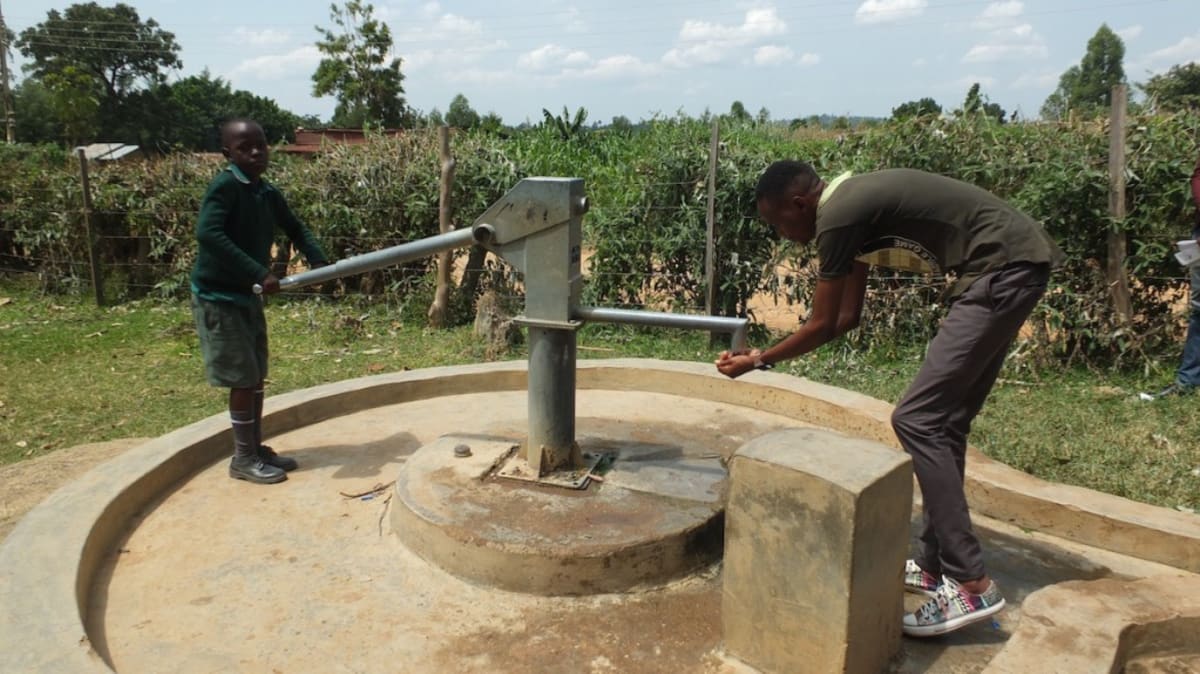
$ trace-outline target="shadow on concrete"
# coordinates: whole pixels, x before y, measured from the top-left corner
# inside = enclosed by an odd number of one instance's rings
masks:
[[[395,478],[395,467],[401,464],[422,445],[419,439],[407,432],[400,432],[378,441],[360,445],[342,444],[318,446],[280,453],[295,459],[299,464],[298,473],[337,466],[332,479],[385,477],[390,480]]]

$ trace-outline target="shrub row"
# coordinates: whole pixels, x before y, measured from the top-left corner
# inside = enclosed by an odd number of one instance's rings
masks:
[[[747,315],[751,296],[766,291],[803,305],[811,289],[811,250],[779,245],[754,213],[753,188],[759,174],[774,159],[792,157],[810,160],[823,175],[897,167],[921,168],[969,181],[995,192],[1043,221],[1069,257],[1033,320],[1034,333],[1021,351],[1029,362],[1132,363],[1172,348],[1182,323],[1173,312],[1184,273],[1171,257],[1171,242],[1189,233],[1194,217],[1187,181],[1197,155],[1200,115],[1132,119],[1128,132],[1127,181],[1128,217],[1117,223],[1108,216],[1107,129],[1100,125],[1002,125],[983,119],[911,119],[841,136],[742,123],[722,127],[716,186],[717,308],[726,315]],[[584,225],[593,256],[588,302],[692,311],[703,309],[710,119],[657,118],[632,131],[594,130],[563,139],[553,128],[534,128],[506,138],[480,133],[456,134],[452,143],[457,165],[453,196],[456,222],[467,225],[520,178],[537,174],[584,177],[592,206]],[[277,155],[269,176],[338,259],[437,233],[438,165],[436,134],[416,132],[399,138],[378,138],[363,146],[335,146],[310,161]],[[106,272],[119,281],[122,295],[185,295],[194,246],[192,230],[203,189],[221,165],[220,157],[175,155],[150,162],[92,166],[92,199]],[[0,146],[0,268],[36,273],[48,292],[70,291],[86,284],[88,255],[77,162],[59,149],[24,146]],[[915,280],[881,270],[871,281],[869,315],[853,341],[865,347],[895,346],[929,338],[941,314],[940,279]],[[1128,325],[1113,311],[1103,272],[1110,228],[1126,232],[1135,317]],[[345,282],[347,292],[406,294],[426,285],[430,261]],[[793,273],[775,273],[784,260]]]

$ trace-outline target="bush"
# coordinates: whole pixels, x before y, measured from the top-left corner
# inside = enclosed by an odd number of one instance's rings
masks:
[[[1172,242],[1190,231],[1193,214],[1187,184],[1200,138],[1200,114],[1132,118],[1128,138],[1128,217],[1115,224],[1108,215],[1107,130],[1100,124],[998,124],[982,118],[947,120],[927,117],[890,122],[855,134],[793,133],[769,125],[733,124],[723,127],[716,182],[717,313],[744,317],[756,292],[774,293],[789,302],[807,304],[814,282],[811,250],[779,244],[754,212],[753,191],[759,174],[774,159],[808,159],[826,178],[848,169],[860,172],[892,167],[918,168],[962,179],[990,190],[1042,221],[1068,256],[1037,312],[1017,363],[1080,362],[1121,366],[1173,351],[1183,324],[1172,312],[1184,274],[1170,255]],[[585,179],[591,208],[585,222],[585,240],[593,252],[585,302],[695,312],[704,308],[708,154],[711,120],[679,117],[654,119],[626,131],[583,129],[566,139],[549,126],[533,127],[503,138],[481,132],[457,133],[452,144],[457,166],[453,197],[456,225],[466,226],[524,176],[573,176]],[[269,176],[336,259],[438,233],[438,160],[436,131],[426,130],[372,139],[365,146],[335,146],[312,161],[278,155]],[[123,295],[183,296],[194,253],[193,227],[200,197],[222,160],[211,156],[173,156],[147,163],[93,166],[93,193],[105,269]],[[37,273],[46,291],[66,291],[86,285],[88,251],[76,162],[59,149],[11,145],[0,149],[0,264],[6,270]],[[851,343],[860,348],[892,348],[929,339],[943,313],[941,279],[919,279],[878,269],[870,281],[867,314]],[[1128,325],[1113,311],[1104,274],[1108,231],[1117,226],[1127,235],[1134,316]],[[427,293],[432,259],[341,281],[341,291],[375,294]],[[465,317],[471,298],[459,298],[459,321]],[[775,272],[782,261],[793,271],[781,276]]]

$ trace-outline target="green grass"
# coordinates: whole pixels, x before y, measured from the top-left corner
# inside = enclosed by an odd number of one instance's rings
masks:
[[[224,391],[206,385],[188,304],[145,301],[98,309],[82,296],[44,296],[11,281],[0,281],[0,298],[11,299],[0,307],[0,465],[78,444],[131,436],[155,436],[226,409]],[[1138,403],[1136,393],[1166,384],[1174,367],[1171,361],[1152,379],[1130,374],[1077,371],[1004,374],[974,426],[971,441],[989,455],[1046,480],[1078,485],[1158,505],[1200,509],[1200,397]],[[272,354],[268,395],[364,375],[486,360],[486,349],[469,327],[435,331],[422,326],[423,306],[307,298],[274,300],[267,308]],[[888,354],[865,354],[838,343],[776,369],[893,402],[900,396],[920,365],[920,350],[900,349]],[[590,326],[579,333],[580,358],[644,357],[711,362],[716,353],[706,334],[634,330],[611,326]],[[527,355],[519,345],[503,357],[519,359]]]

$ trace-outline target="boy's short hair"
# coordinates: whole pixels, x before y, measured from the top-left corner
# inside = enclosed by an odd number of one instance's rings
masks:
[[[229,128],[237,124],[253,125],[261,127],[259,123],[252,118],[243,116],[237,116],[224,119],[219,126],[219,137],[223,145]]]
[[[781,160],[773,163],[763,172],[756,186],[755,197],[756,202],[765,199],[773,201],[783,195],[794,184],[807,194],[818,182],[819,178],[809,163],[793,160]]]

